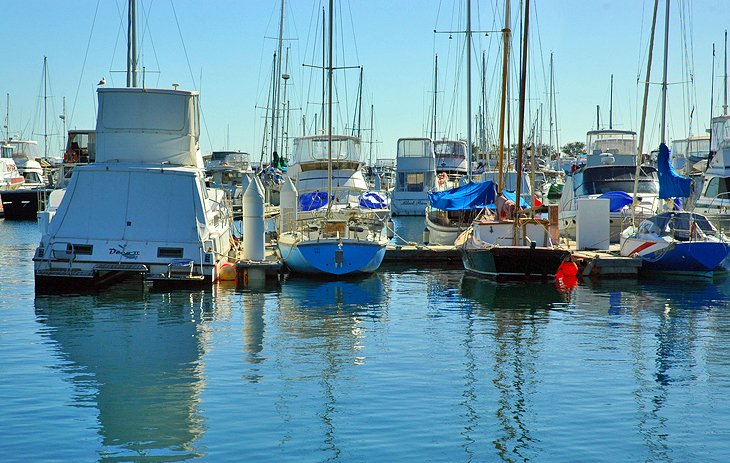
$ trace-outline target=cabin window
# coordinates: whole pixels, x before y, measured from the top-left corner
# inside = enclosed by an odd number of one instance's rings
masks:
[[[78,255],[93,255],[93,245],[71,244],[70,242],[67,246],[67,253]]]
[[[730,178],[718,177],[714,177],[709,180],[708,185],[705,191],[705,196],[711,198],[730,199]]]
[[[183,248],[175,248],[161,247],[158,248],[157,257],[162,258],[183,258]]]

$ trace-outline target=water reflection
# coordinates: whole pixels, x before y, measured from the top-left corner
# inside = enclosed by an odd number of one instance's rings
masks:
[[[35,300],[36,319],[44,326],[40,334],[56,343],[61,366],[75,390],[74,406],[98,408],[98,430],[103,446],[99,453],[99,461],[179,461],[202,455],[194,446],[205,430],[198,409],[199,395],[204,386],[202,366],[203,343],[199,336],[199,321],[212,310],[211,294],[202,292],[151,293],[122,287],[117,290],[86,296],[38,296]]]
[[[289,360],[309,372],[308,376],[319,384],[320,395],[311,397],[311,407],[321,423],[321,444],[317,445],[318,438],[311,436],[312,443],[323,454],[322,459],[337,460],[341,455],[335,417],[343,412],[339,406],[341,389],[347,389],[348,377],[347,370],[358,367],[368,361],[364,354],[367,324],[378,321],[382,315],[381,307],[388,293],[382,277],[376,273],[365,278],[352,280],[324,281],[295,277],[289,278],[283,286],[279,296],[278,327],[287,334],[288,348],[296,358]],[[285,422],[291,420],[292,398],[284,394],[278,400],[277,408]]]
[[[525,282],[500,283],[464,275],[460,285],[462,295],[476,302],[466,333],[467,361],[465,365],[465,398],[475,397],[474,385],[476,381],[474,371],[476,364],[472,350],[475,323],[487,322],[494,341],[494,375],[492,381],[498,397],[494,415],[501,428],[491,443],[501,461],[529,461],[536,452],[536,444],[530,424],[535,422],[535,412],[532,407],[533,397],[539,385],[539,358],[541,328],[549,319],[551,309],[559,307],[569,296],[560,292],[553,282]],[[465,404],[470,423],[465,430],[467,434],[467,454],[472,455],[468,447],[475,439],[469,435],[473,426],[478,423],[478,416],[474,411],[475,405]]]

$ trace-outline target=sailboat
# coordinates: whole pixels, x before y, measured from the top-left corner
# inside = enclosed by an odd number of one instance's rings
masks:
[[[278,237],[278,252],[288,268],[294,272],[333,277],[375,272],[383,260],[388,239],[384,231],[385,222],[390,215],[386,205],[375,197],[361,194],[357,196],[357,204],[352,202],[353,189],[356,185],[352,180],[362,179],[360,143],[358,137],[332,134],[333,39],[333,0],[329,0],[328,101],[328,127],[325,135],[312,135],[298,138],[294,141],[289,174],[296,178],[297,186],[303,190],[299,192],[298,203],[294,208],[295,219],[291,229],[282,230]],[[319,179],[320,189],[313,187],[318,178],[327,180],[325,192]]]
[[[553,246],[546,220],[521,216],[521,208],[513,202],[510,208],[505,207],[504,198],[500,191],[500,198],[496,199],[495,214],[488,208],[484,208],[481,216],[475,220],[457,239],[455,243],[460,252],[465,269],[471,273],[496,279],[513,278],[534,278],[555,276],[561,264],[570,257],[570,251]],[[515,198],[520,198],[523,148],[527,58],[527,41],[529,26],[529,0],[526,0],[520,88],[517,165],[517,177]],[[509,43],[509,34],[510,2],[507,0],[505,6],[505,27],[503,33],[503,71],[500,122],[499,166],[500,174],[503,165],[504,147],[504,121],[506,102],[507,70]]]
[[[34,256],[35,290],[39,293],[95,290],[130,276],[140,277],[156,286],[198,287],[208,285],[217,280],[220,268],[227,262],[232,240],[231,215],[223,190],[207,188],[199,144],[199,94],[188,90],[141,88],[137,86],[136,17],[136,0],[130,0],[127,75],[127,88],[99,88],[96,131],[96,158],[94,163],[75,166],[68,186],[51,192],[48,209],[39,213],[41,239]]]
[[[638,256],[642,258],[642,271],[655,272],[666,274],[711,278],[730,253],[730,244],[702,214],[678,210],[672,198],[688,198],[691,193],[692,180],[677,174],[670,162],[669,150],[665,143],[669,12],[669,0],[667,0],[665,18],[664,64],[662,86],[662,107],[661,142],[657,160],[659,175],[659,198],[667,200],[671,205],[670,209],[643,220],[637,227],[632,226],[621,232],[620,253],[624,256]],[[648,62],[642,121],[642,143],[648,92],[648,85],[651,67],[651,50]],[[652,46],[658,4],[658,0],[655,0],[655,4],[650,47]]]

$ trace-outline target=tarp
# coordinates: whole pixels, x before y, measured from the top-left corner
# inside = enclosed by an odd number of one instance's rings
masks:
[[[462,210],[469,210],[482,208],[494,203],[496,194],[496,190],[494,182],[490,180],[483,182],[473,182],[448,190],[430,193],[428,195],[430,204],[432,208],[449,211]]]
[[[364,192],[359,197],[359,203],[361,207],[368,209],[383,209],[387,208],[387,201],[385,197],[381,194],[377,192]]]
[[[669,149],[663,142],[659,148],[659,153],[657,159],[657,163],[659,186],[659,199],[680,198],[685,198],[691,196],[691,191],[692,179],[679,175],[669,161]]]
[[[301,211],[309,211],[318,209],[323,207],[328,204],[328,199],[327,192],[317,191],[309,193],[304,193],[299,196],[299,205],[298,209]]]
[[[513,202],[513,204],[516,200],[516,193],[515,191],[503,190],[502,195],[508,200]],[[521,198],[520,203],[521,210],[522,209],[529,208],[530,204],[523,198]]]
[[[601,199],[610,199],[610,212],[619,212],[625,207],[629,205],[633,202],[632,196],[627,193],[623,191],[612,191],[601,194],[598,198]]]

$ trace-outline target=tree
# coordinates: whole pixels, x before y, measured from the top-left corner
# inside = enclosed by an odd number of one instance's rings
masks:
[[[577,142],[572,142],[565,145],[560,149],[565,155],[576,157],[583,153],[586,145],[582,142],[575,141]]]

